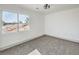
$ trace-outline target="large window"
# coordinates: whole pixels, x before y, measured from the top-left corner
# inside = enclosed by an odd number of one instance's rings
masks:
[[[6,11],[3,11],[2,14],[2,25],[3,23],[2,28],[2,33],[7,33],[20,31],[24,31],[29,30],[29,17],[28,16],[15,13]],[[18,18],[18,16],[19,16],[19,17]]]

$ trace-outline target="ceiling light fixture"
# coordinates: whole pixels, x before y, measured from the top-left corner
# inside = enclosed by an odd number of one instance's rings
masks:
[[[46,4],[42,7],[44,7],[44,9],[49,9],[50,8],[50,4]]]

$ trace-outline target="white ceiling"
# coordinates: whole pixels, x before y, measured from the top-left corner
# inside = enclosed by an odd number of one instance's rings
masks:
[[[55,12],[65,10],[75,8],[79,8],[79,4],[51,4],[51,5],[50,9],[45,9],[43,8],[44,4],[21,4],[23,5],[19,5],[27,9],[31,9],[30,10],[42,13],[47,14],[53,12]],[[40,9],[35,9],[38,8]]]
[[[50,4],[50,8],[49,9],[45,9],[43,8],[44,4],[11,4],[13,5],[7,4],[5,4],[1,5],[0,3],[0,8],[3,7],[1,8],[6,7],[6,8],[13,7],[11,8],[15,7],[18,8],[22,7],[22,8],[26,9],[40,13],[45,14],[45,15],[52,12],[56,12],[70,9],[75,8],[79,8],[79,4]],[[35,9],[38,8],[40,9]]]

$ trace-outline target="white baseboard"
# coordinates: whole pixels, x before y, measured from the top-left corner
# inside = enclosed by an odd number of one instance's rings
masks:
[[[14,46],[18,45],[31,40],[44,36],[42,35],[35,37],[28,40],[26,40],[26,39],[20,42],[14,43],[7,46],[1,47],[0,46],[0,51],[3,51]]]
[[[58,36],[53,35],[55,36],[48,34],[44,34],[48,36],[57,38],[65,40],[70,41],[77,43],[79,43],[79,40],[75,39],[70,39]]]
[[[37,38],[44,36],[44,35],[53,37],[66,40],[74,42],[79,43],[79,40],[72,39],[62,38],[64,37],[53,36],[48,34],[44,34],[30,39],[28,40],[24,40],[20,42],[14,43],[10,45],[4,47],[0,47],[0,51],[3,51],[4,50],[12,47],[23,43]]]

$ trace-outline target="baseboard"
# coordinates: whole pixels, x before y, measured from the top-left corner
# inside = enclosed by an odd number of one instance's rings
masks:
[[[29,41],[32,40],[39,38],[43,36],[44,36],[44,34],[42,35],[32,38],[28,40],[24,40],[20,42],[14,43],[10,45],[3,47],[0,48],[0,51],[3,51],[10,48],[21,44]]]
[[[44,36],[48,36],[56,38],[65,40],[74,42],[79,43],[79,41],[76,41],[65,38],[56,36],[48,35],[49,34],[44,34],[30,39],[28,40],[26,40],[19,42],[13,44],[3,47],[0,48],[0,51],[3,51],[12,47],[16,46],[25,42],[27,42],[31,40],[32,40],[43,37]]]
[[[74,42],[79,44],[79,40],[71,39],[61,37],[49,35],[50,34],[46,34],[44,35],[49,36],[55,38],[64,40]]]

